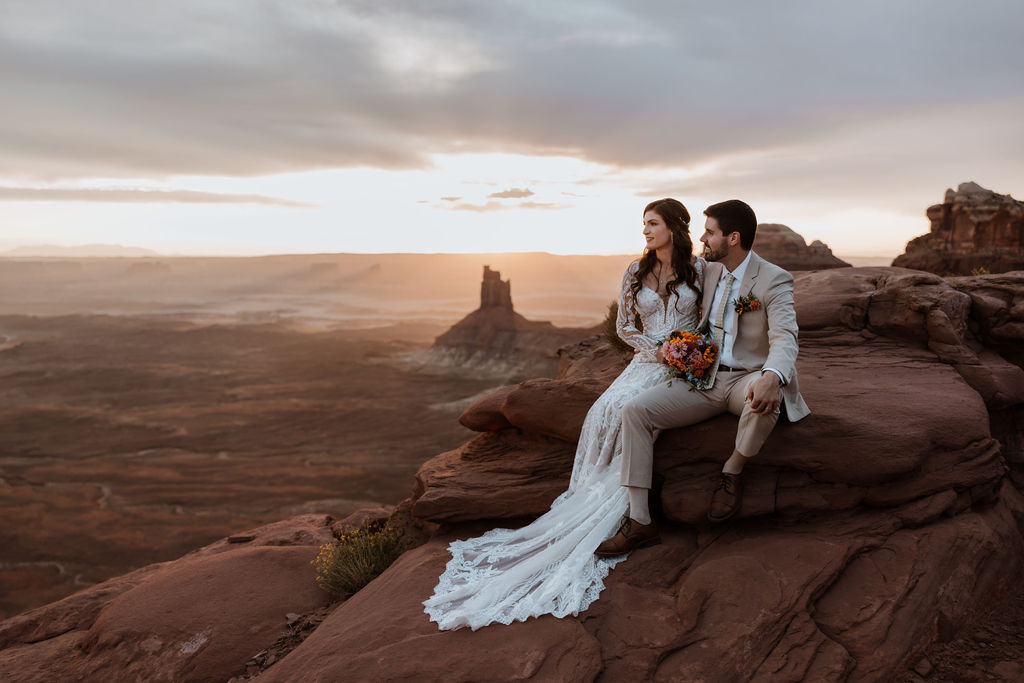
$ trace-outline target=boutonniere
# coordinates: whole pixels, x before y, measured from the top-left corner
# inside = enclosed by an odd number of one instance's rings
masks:
[[[761,303],[755,295],[753,295],[752,290],[747,295],[736,298],[733,302],[734,308],[737,315],[741,315],[745,312],[761,310]]]

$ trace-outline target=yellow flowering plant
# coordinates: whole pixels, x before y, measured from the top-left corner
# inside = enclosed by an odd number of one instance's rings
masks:
[[[340,598],[347,598],[367,584],[389,567],[403,552],[416,544],[391,519],[384,524],[372,526],[343,534],[333,542],[322,545],[317,556],[312,562],[317,571],[316,582],[322,588]]]

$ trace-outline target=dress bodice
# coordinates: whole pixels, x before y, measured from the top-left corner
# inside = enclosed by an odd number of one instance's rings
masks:
[[[654,361],[657,348],[660,342],[666,340],[671,332],[677,329],[695,331],[700,319],[699,294],[682,282],[675,292],[670,292],[667,298],[663,298],[647,286],[642,287],[634,299],[631,288],[639,263],[635,262],[629,266],[624,274],[620,293],[617,329],[619,336],[637,351],[639,360]],[[698,258],[695,263],[698,285],[702,283],[705,263],[703,259]],[[643,329],[636,327],[634,320],[638,313]]]

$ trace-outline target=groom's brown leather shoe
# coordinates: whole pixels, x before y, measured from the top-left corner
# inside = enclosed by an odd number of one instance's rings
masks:
[[[605,541],[595,550],[595,554],[602,557],[618,556],[629,552],[635,549],[655,545],[661,543],[661,539],[657,527],[654,523],[643,525],[628,517],[616,535]]]
[[[740,475],[722,472],[717,487],[713,493],[708,514],[709,522],[723,522],[731,518],[740,510],[742,499],[742,481]]]

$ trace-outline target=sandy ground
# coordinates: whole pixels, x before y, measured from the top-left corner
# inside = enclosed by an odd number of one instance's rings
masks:
[[[444,327],[304,330],[289,321],[261,324],[207,324],[166,316],[68,316],[38,317],[0,315],[0,615],[1,619],[140,566],[177,557],[219,537],[293,514],[317,511],[342,516],[362,506],[396,503],[409,494],[418,464],[472,436],[456,419],[467,399],[493,386],[494,381],[411,372],[397,360],[411,349],[425,347]]]

